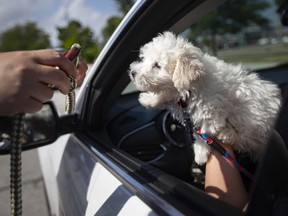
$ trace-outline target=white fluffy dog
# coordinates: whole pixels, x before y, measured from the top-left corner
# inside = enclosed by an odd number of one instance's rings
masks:
[[[277,86],[267,81],[261,80],[255,73],[251,73],[244,69],[239,65],[228,64],[218,59],[203,52],[184,39],[169,32],[165,32],[152,40],[141,48],[140,53],[140,61],[133,62],[130,66],[129,74],[131,79],[141,92],[139,98],[140,103],[147,108],[170,108],[173,116],[183,123],[183,115],[181,109],[178,105],[178,100],[185,100],[188,106],[188,110],[193,124],[213,138],[219,140],[223,143],[232,145],[233,149],[240,152],[247,152],[256,159],[263,151],[275,122],[281,103],[280,96],[280,92]],[[193,146],[195,155],[195,162],[201,165],[207,161],[211,148],[206,142],[196,135],[196,140]]]

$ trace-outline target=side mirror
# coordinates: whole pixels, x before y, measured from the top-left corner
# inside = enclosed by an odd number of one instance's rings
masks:
[[[78,115],[75,113],[59,117],[57,111],[53,102],[49,101],[50,102],[45,103],[40,111],[34,114],[26,114],[24,120],[24,129],[21,142],[22,142],[22,151],[32,149],[46,145],[52,143],[57,140],[59,136],[76,131],[78,119]],[[11,137],[10,135],[13,129],[11,124],[12,122],[11,117],[2,117],[0,120],[0,154],[9,154],[11,147]]]

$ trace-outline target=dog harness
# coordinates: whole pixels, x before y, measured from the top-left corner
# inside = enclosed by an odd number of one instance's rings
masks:
[[[193,132],[199,136],[209,145],[215,150],[217,151],[231,162],[232,162],[235,167],[247,177],[252,180],[253,179],[253,175],[246,169],[221,146],[218,141],[217,141],[212,138],[207,134],[202,132],[200,127],[196,128],[193,128],[192,125],[189,112],[186,110],[187,106],[186,102],[182,100],[181,99],[178,103],[178,104],[182,110],[184,118],[184,125],[186,133],[186,136],[189,143],[193,143],[192,132]]]

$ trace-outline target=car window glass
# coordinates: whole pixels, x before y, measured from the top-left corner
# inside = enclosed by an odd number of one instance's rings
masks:
[[[131,82],[129,82],[129,83],[126,87],[122,92],[122,96],[123,95],[130,93],[138,91],[137,90],[135,85]]]
[[[195,45],[199,47],[204,51],[221,59],[227,62],[236,63],[242,63],[246,68],[253,70],[276,66],[288,60],[288,55],[287,48],[288,42],[288,28],[282,25],[280,21],[281,17],[277,10],[278,6],[274,0],[264,0],[254,1],[250,0],[248,1],[227,1],[215,10],[204,17],[200,21],[193,25],[182,34]]]

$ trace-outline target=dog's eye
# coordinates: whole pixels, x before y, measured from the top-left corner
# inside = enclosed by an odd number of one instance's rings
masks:
[[[161,68],[161,66],[157,63],[159,62],[155,62],[152,66],[154,68],[162,69]]]

